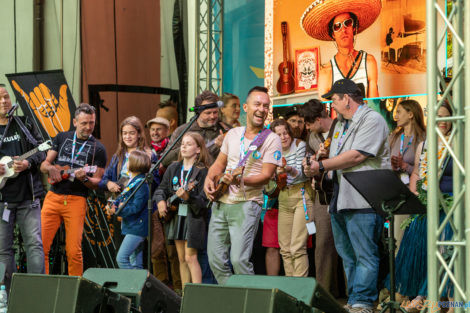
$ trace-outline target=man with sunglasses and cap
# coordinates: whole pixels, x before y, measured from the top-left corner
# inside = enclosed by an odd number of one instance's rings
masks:
[[[325,94],[330,90],[333,83],[341,79],[346,78],[353,80],[357,84],[362,84],[363,88],[363,95],[369,98],[379,96],[377,83],[378,81],[378,74],[377,63],[373,55],[369,54],[364,51],[355,49],[356,35],[372,25],[380,13],[381,7],[381,0],[325,0],[323,1],[315,1],[308,7],[301,18],[301,25],[305,32],[310,36],[316,39],[326,41],[333,41],[337,49],[337,52],[329,63],[325,64],[319,72],[318,83],[318,90],[320,95]]]
[[[353,186],[344,178],[343,173],[369,170],[390,169],[390,154],[388,140],[389,129],[383,117],[363,103],[363,99],[360,89],[352,80],[343,79],[336,82],[329,93],[321,96],[332,101],[332,106],[338,115],[338,121],[335,126],[328,159],[317,161],[312,156],[309,167],[304,170],[311,171],[314,176],[327,171],[331,171],[333,175],[334,191],[329,206],[333,234],[336,249],[342,259],[347,281],[347,290],[349,297],[347,306],[348,312],[361,313],[373,313],[373,303],[378,297],[377,282],[379,267],[379,255],[378,244],[384,220],[373,210],[369,204]],[[324,155],[325,151],[321,149],[320,153]]]

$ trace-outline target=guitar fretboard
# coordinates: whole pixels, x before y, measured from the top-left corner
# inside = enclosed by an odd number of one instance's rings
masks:
[[[39,149],[37,148],[34,149],[22,155],[15,159],[15,160],[22,161],[38,152]],[[13,160],[7,163],[8,168],[9,167],[12,167],[13,165],[14,160]]]

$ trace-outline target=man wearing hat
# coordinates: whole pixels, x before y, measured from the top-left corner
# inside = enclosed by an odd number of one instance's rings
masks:
[[[158,218],[154,217],[152,220],[153,231],[152,246],[152,256],[153,272],[156,278],[168,285],[170,285],[168,270],[168,261],[171,269],[171,278],[174,280],[172,285],[175,291],[181,291],[182,287],[179,268],[179,261],[177,255],[175,244],[168,244],[164,237],[162,225]],[[156,154],[158,160],[162,155],[169,141],[168,135],[170,128],[170,123],[166,118],[160,117],[155,117],[147,122],[146,125],[149,130],[151,140],[152,152]],[[163,175],[163,173],[159,170],[159,174],[160,180]]]
[[[157,156],[157,159],[160,159],[169,141],[168,134],[169,136],[170,123],[168,120],[162,117],[155,117],[147,122],[146,125],[149,130],[150,135],[151,139],[151,145],[154,151]]]
[[[312,156],[309,170],[314,174],[318,174],[328,171],[332,172],[334,187],[333,196],[329,206],[333,234],[336,248],[338,253],[342,258],[347,280],[347,289],[349,297],[347,305],[348,312],[373,313],[373,302],[378,298],[377,281],[379,266],[379,256],[378,245],[383,223],[382,219],[352,185],[343,177],[343,173],[369,170],[390,169],[390,154],[388,140],[389,129],[383,117],[378,113],[363,104],[363,99],[360,89],[352,80],[343,79],[336,82],[329,93],[321,96],[332,101],[332,106],[338,115],[338,121],[335,126],[328,159],[318,162]]]
[[[221,147],[224,136],[223,133],[227,132],[231,127],[220,121],[218,114],[218,108],[210,108],[202,111],[196,121],[189,130],[195,132],[200,133],[206,141],[206,146],[214,161],[216,159]],[[204,91],[195,98],[195,106],[200,106],[210,104],[219,101],[219,97],[215,94],[207,90]],[[164,167],[168,167],[172,162],[177,160],[181,143],[179,141],[168,154],[162,162]],[[183,124],[174,131],[170,139],[168,146],[170,146],[181,133],[186,128],[187,124]]]
[[[357,34],[363,31],[373,24],[380,13],[381,7],[381,0],[324,0],[322,1],[314,1],[306,10],[301,18],[301,26],[308,35],[316,39],[326,41],[334,41],[337,51],[333,59],[320,70],[318,81],[318,90],[320,95],[326,93],[330,90],[333,83],[344,78],[349,78],[358,84],[362,84],[364,88],[364,95],[367,97],[379,97],[377,82],[378,78],[377,62],[373,56],[363,51],[356,51],[354,45]]]

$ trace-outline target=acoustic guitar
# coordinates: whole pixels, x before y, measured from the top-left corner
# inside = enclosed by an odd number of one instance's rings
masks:
[[[281,27],[283,43],[283,62],[279,64],[279,69],[280,77],[277,83],[277,91],[282,95],[293,93],[295,88],[294,63],[288,60],[287,34],[287,22],[281,22]]]
[[[284,189],[287,185],[287,173],[283,172],[285,173],[276,174],[275,181],[276,187],[273,192],[269,195],[271,198],[275,198],[279,196],[280,191]],[[286,160],[283,156],[281,160],[282,162],[282,168],[285,168],[287,164],[286,161]]]
[[[0,164],[4,164],[5,173],[2,175],[0,175],[0,190],[4,187],[7,180],[11,178],[17,177],[19,173],[14,171],[13,164],[15,160],[22,161],[33,155],[38,152],[46,151],[52,147],[50,139],[37,147],[14,159],[9,156],[5,156],[0,159]]]
[[[175,194],[168,198],[167,201],[167,212],[164,218],[163,216],[162,218],[166,223],[170,221],[176,215],[178,211],[179,203],[177,200],[179,200],[179,197]],[[198,181],[192,181],[187,184],[184,188],[184,190],[188,192],[192,191],[195,187],[197,185]]]

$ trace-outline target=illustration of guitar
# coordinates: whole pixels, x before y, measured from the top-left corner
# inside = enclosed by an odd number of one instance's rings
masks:
[[[5,173],[2,175],[0,175],[0,189],[2,189],[8,179],[16,177],[20,173],[14,172],[13,167],[14,159],[9,156],[5,156],[0,159],[0,164],[3,164],[5,168]],[[15,160],[22,161],[33,155],[38,152],[45,151],[52,147],[50,139],[32,150],[29,151],[22,155],[15,158]]]
[[[282,34],[283,42],[283,62],[279,64],[279,69],[280,77],[277,83],[277,90],[281,95],[293,93],[295,88],[294,66],[293,62],[288,60],[287,34],[287,22],[282,22],[281,25]]]

